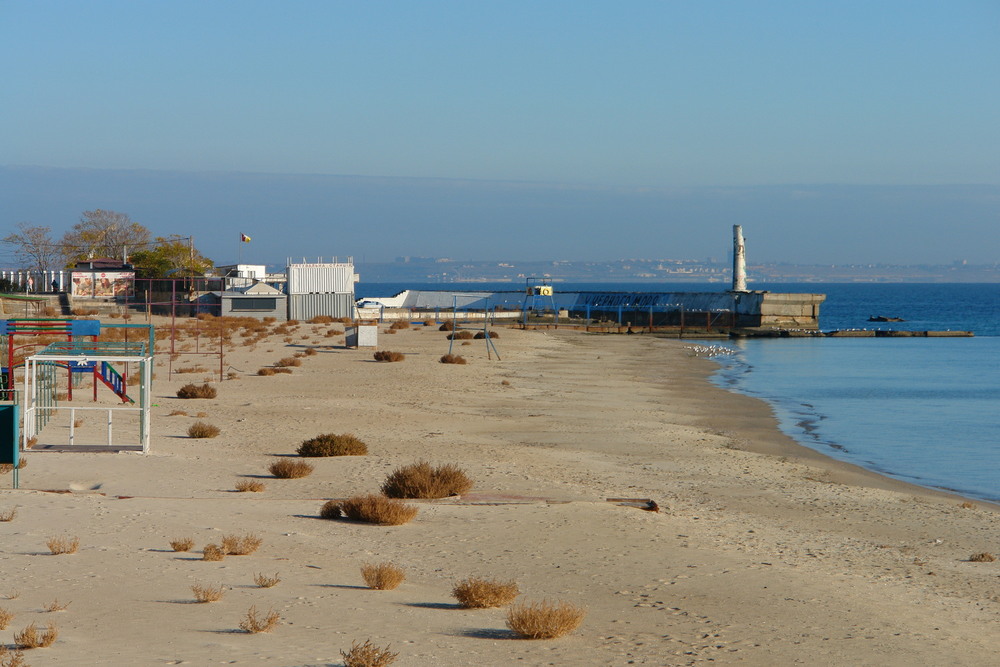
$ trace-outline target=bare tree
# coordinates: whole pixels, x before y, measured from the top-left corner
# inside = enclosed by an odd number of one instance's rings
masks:
[[[22,222],[17,225],[17,231],[6,236],[1,240],[14,246],[14,254],[24,269],[35,271],[46,271],[61,268],[64,255],[62,245],[51,238],[51,230],[48,226],[32,225],[26,222]]]
[[[129,252],[145,247],[150,241],[151,235],[148,229],[131,219],[127,214],[97,209],[90,211],[85,211],[76,225],[64,235],[62,241],[66,249],[67,265],[97,257],[126,258]]]

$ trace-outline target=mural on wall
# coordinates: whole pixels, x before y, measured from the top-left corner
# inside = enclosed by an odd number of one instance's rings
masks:
[[[104,272],[83,272],[75,271],[72,273],[71,292],[72,296],[83,298],[89,297],[98,298],[106,298],[122,296],[132,296],[134,292],[134,272],[116,272],[112,271]]]

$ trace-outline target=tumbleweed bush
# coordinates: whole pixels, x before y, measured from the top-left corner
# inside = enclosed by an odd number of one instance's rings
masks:
[[[391,498],[421,498],[426,499],[447,497],[464,493],[472,489],[473,483],[463,471],[455,465],[449,464],[433,467],[425,460],[396,469],[387,477],[380,489],[383,494]]]

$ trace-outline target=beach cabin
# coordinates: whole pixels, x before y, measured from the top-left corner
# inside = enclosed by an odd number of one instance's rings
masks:
[[[247,287],[234,287],[222,292],[220,296],[221,315],[235,317],[249,317],[262,320],[267,317],[285,320],[288,308],[287,303],[287,296],[279,290],[263,282],[257,282]]]

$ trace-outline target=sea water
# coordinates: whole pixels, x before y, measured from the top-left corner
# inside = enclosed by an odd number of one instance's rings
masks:
[[[723,361],[713,381],[728,388],[764,399],[774,408],[782,430],[802,444],[839,459],[894,477],[926,486],[953,490],[971,497],[1000,501],[1000,284],[826,284],[751,284],[752,289],[769,289],[776,292],[814,292],[828,295],[820,310],[821,329],[872,329],[973,331],[973,338],[811,338],[747,339],[712,343],[733,350]],[[723,291],[728,286],[719,284],[607,284],[556,285],[559,290],[642,291]],[[444,285],[409,286],[416,289],[511,290],[520,286],[508,284]],[[390,296],[398,286],[372,285],[358,291],[359,296]],[[900,317],[905,323],[869,323],[872,316]]]

